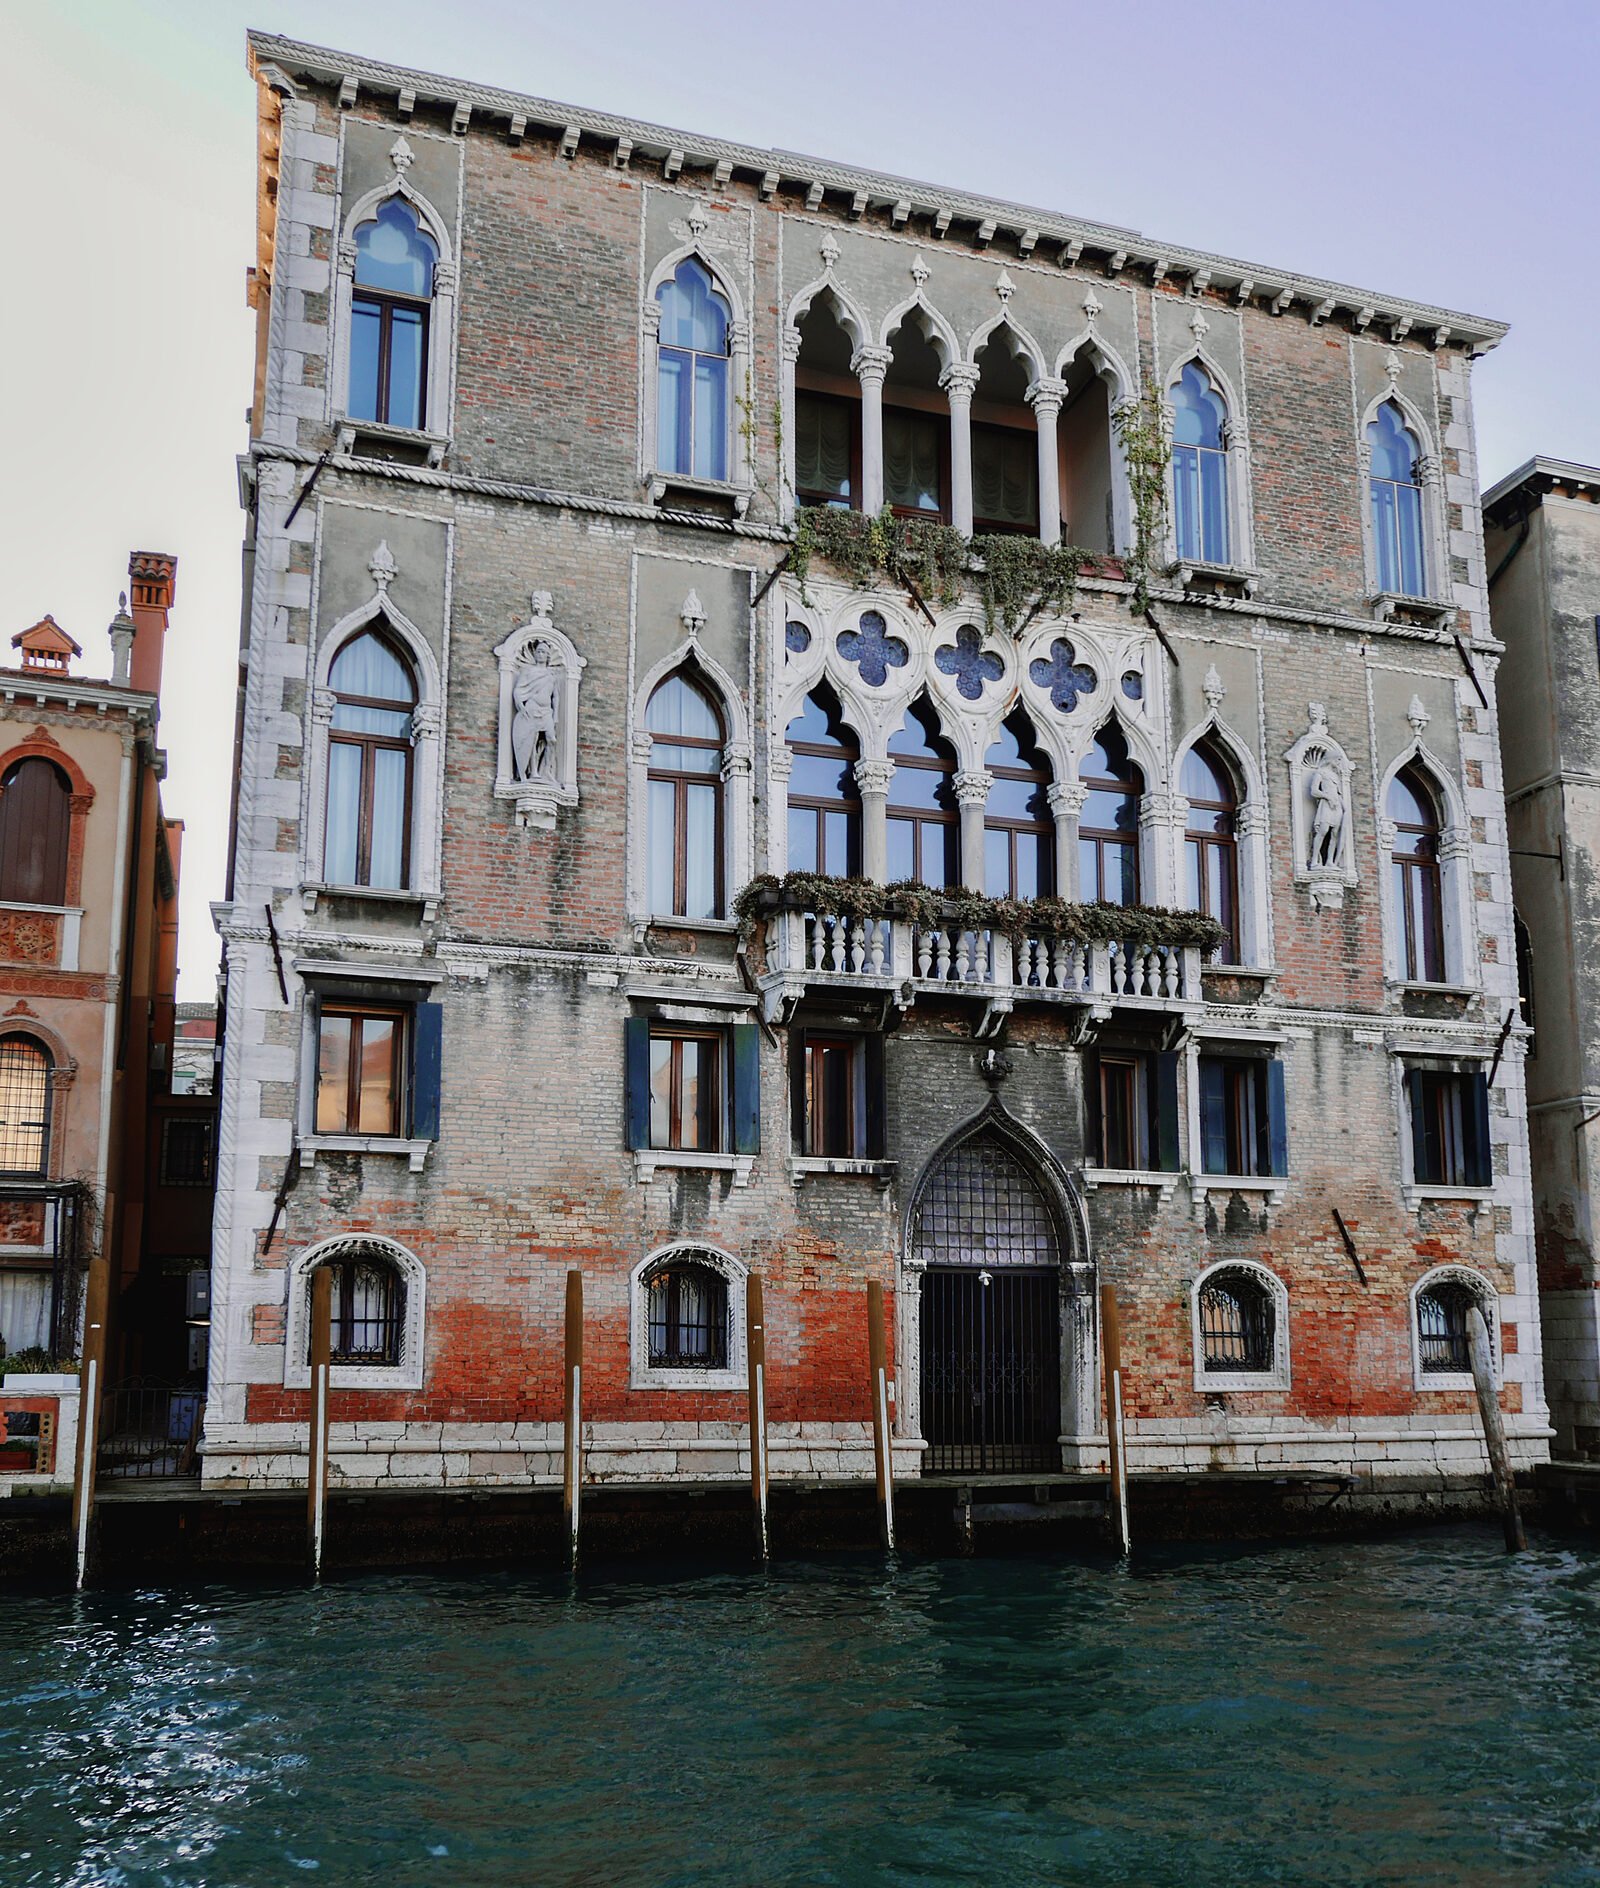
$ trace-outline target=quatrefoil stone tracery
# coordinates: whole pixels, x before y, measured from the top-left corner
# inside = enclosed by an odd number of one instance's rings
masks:
[[[1073,712],[1080,697],[1092,694],[1099,683],[1095,671],[1086,665],[1078,663],[1073,645],[1064,637],[1056,637],[1051,644],[1048,656],[1034,658],[1029,667],[1030,678],[1037,687],[1048,690],[1053,704],[1063,715]]]
[[[958,693],[967,701],[979,701],[987,683],[998,682],[1004,674],[1004,664],[998,655],[982,649],[980,635],[971,625],[963,625],[957,630],[955,643],[936,648],[934,660],[941,673],[954,677]]]
[[[861,616],[859,629],[840,632],[836,640],[837,651],[846,660],[857,664],[862,681],[870,687],[882,687],[886,681],[889,668],[904,668],[909,660],[909,647],[904,641],[888,634],[885,620],[877,611],[867,611]]]

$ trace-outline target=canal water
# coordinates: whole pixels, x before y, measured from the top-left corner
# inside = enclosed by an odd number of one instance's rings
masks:
[[[0,1884],[280,1885],[627,1885],[912,1884],[1558,1884],[1600,1882],[1600,1551],[1543,1541],[1523,1559],[1504,1558],[1495,1531],[1473,1528],[1367,1543],[1141,1555],[1132,1568],[1034,1559],[779,1564],[769,1573],[680,1567],[594,1571],[577,1583],[507,1574],[362,1576],[312,1588],[213,1587],[0,1598]]]

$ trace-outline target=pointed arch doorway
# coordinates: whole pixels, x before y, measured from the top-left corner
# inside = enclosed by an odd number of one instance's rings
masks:
[[[909,1223],[908,1266],[920,1286],[918,1317],[921,1428],[927,1473],[1016,1473],[1060,1470],[1063,1426],[1062,1316],[1068,1298],[1080,1295],[1073,1230],[1057,1187],[1029,1161],[992,1116],[934,1156],[919,1185]]]

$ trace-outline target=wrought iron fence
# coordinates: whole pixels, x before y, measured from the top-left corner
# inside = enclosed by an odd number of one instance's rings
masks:
[[[201,1388],[148,1384],[134,1381],[107,1392],[103,1400],[97,1474],[101,1480],[148,1480],[186,1478],[196,1473],[205,1399]]]

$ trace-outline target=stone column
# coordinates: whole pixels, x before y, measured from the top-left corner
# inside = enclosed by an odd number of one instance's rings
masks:
[[[1076,900],[1081,894],[1078,879],[1078,844],[1080,815],[1088,790],[1077,782],[1050,784],[1047,788],[1047,800],[1054,818],[1056,895],[1064,900]]]
[[[795,756],[785,741],[777,740],[770,747],[769,775],[770,787],[767,807],[768,872],[781,877],[788,869],[788,819],[787,796]]]
[[[890,348],[865,346],[856,351],[851,364],[861,387],[862,488],[860,496],[861,508],[866,515],[875,516],[881,511],[884,501],[882,414],[882,390],[885,376],[893,357]]]
[[[970,412],[972,396],[979,379],[978,367],[965,363],[954,363],[941,374],[940,384],[947,394],[950,418],[951,496],[951,522],[956,530],[970,538],[973,528]]]
[[[862,825],[863,876],[870,881],[884,883],[887,876],[887,832],[886,817],[887,795],[893,771],[893,762],[859,760],[854,763],[854,774],[862,802]]]
[[[1065,381],[1049,377],[1038,379],[1025,395],[1034,412],[1037,430],[1039,534],[1041,543],[1052,545],[1060,543],[1060,491],[1057,422],[1067,390]]]
[[[781,334],[780,373],[780,414],[783,444],[780,472],[780,515],[785,522],[791,520],[797,507],[795,437],[797,423],[796,366],[801,346],[801,337],[797,329],[786,326]]]
[[[981,893],[985,883],[985,856],[984,814],[993,776],[985,770],[960,770],[954,775],[953,784],[959,808],[962,882],[967,889]]]

